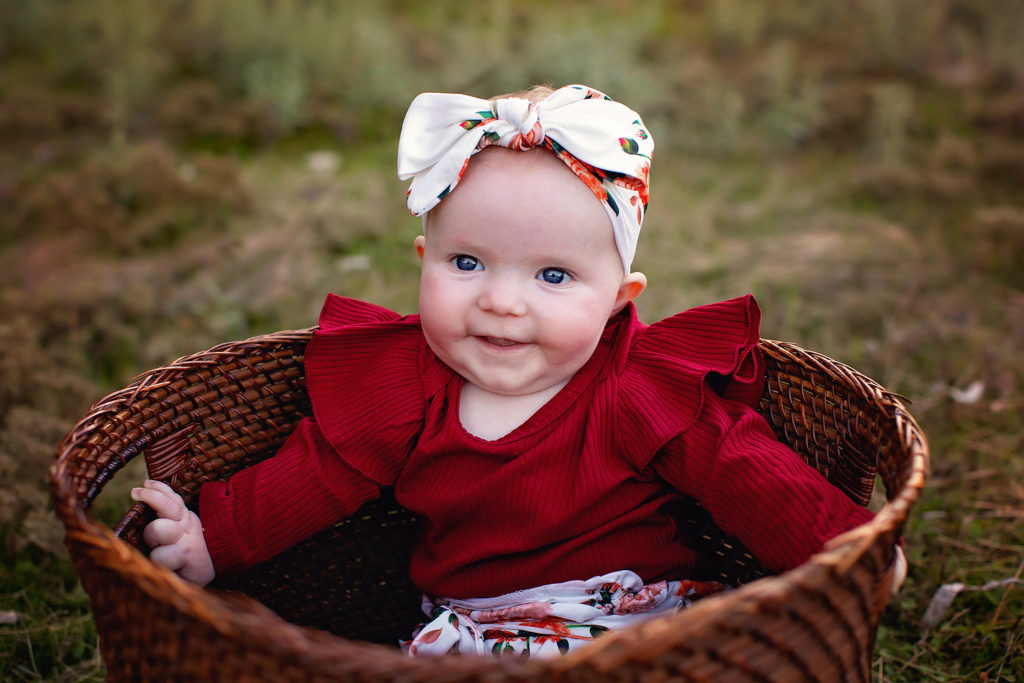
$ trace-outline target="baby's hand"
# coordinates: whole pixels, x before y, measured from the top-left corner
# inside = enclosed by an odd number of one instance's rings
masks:
[[[146,503],[153,508],[159,518],[147,525],[142,538],[152,549],[150,559],[156,563],[178,573],[181,577],[203,586],[212,581],[215,575],[213,564],[206,545],[200,520],[195,513],[187,509],[181,497],[164,483],[146,479],[143,488],[133,488],[131,494],[132,499]]]

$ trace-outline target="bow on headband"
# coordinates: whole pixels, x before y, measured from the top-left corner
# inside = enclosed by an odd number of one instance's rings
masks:
[[[648,199],[650,162],[655,143],[637,113],[600,92],[579,84],[562,87],[537,104],[514,96],[492,102],[462,94],[422,93],[414,99],[405,117],[399,142],[398,173],[400,180],[413,179],[408,192],[408,207],[413,214],[422,215],[436,206],[458,183],[472,155],[493,144],[519,150],[544,145],[563,161],[598,196],[611,220],[616,244],[625,272],[629,272]]]

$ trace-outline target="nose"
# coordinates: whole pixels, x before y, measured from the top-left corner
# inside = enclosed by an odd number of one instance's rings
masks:
[[[524,316],[527,311],[527,304],[522,287],[513,277],[506,276],[490,277],[480,292],[478,304],[481,309],[500,316]]]

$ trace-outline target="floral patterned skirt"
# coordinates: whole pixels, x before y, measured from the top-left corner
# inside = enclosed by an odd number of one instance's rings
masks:
[[[728,586],[715,582],[689,581],[664,581],[646,584],[632,571],[623,570],[582,581],[571,581],[519,591],[494,598],[461,600],[424,598],[423,610],[432,619],[417,629],[412,639],[400,644],[409,655],[490,654],[496,656],[543,657],[564,655],[607,633],[665,613],[684,608],[700,598],[726,590]]]

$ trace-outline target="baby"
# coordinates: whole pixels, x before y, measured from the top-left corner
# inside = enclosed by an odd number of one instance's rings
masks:
[[[399,142],[399,176],[412,179],[407,204],[425,223],[413,245],[422,262],[418,316],[401,316],[371,304],[329,295],[304,361],[312,410],[274,457],[200,490],[198,516],[165,484],[150,481],[132,493],[159,513],[143,534],[154,561],[199,584],[258,563],[358,510],[387,486],[422,522],[409,570],[433,619],[405,645],[410,654],[461,652],[565,653],[606,631],[672,609],[724,588],[706,580],[710,560],[684,543],[667,508],[684,494],[698,499],[725,532],[737,537],[771,570],[783,571],[803,563],[829,539],[872,518],[775,438],[755,409],[765,380],[758,344],[760,312],[752,296],[704,306],[647,326],[638,321],[632,301],[646,289],[646,276],[630,269],[647,201],[653,139],[636,112],[583,85],[486,99],[428,92],[413,100]]]

